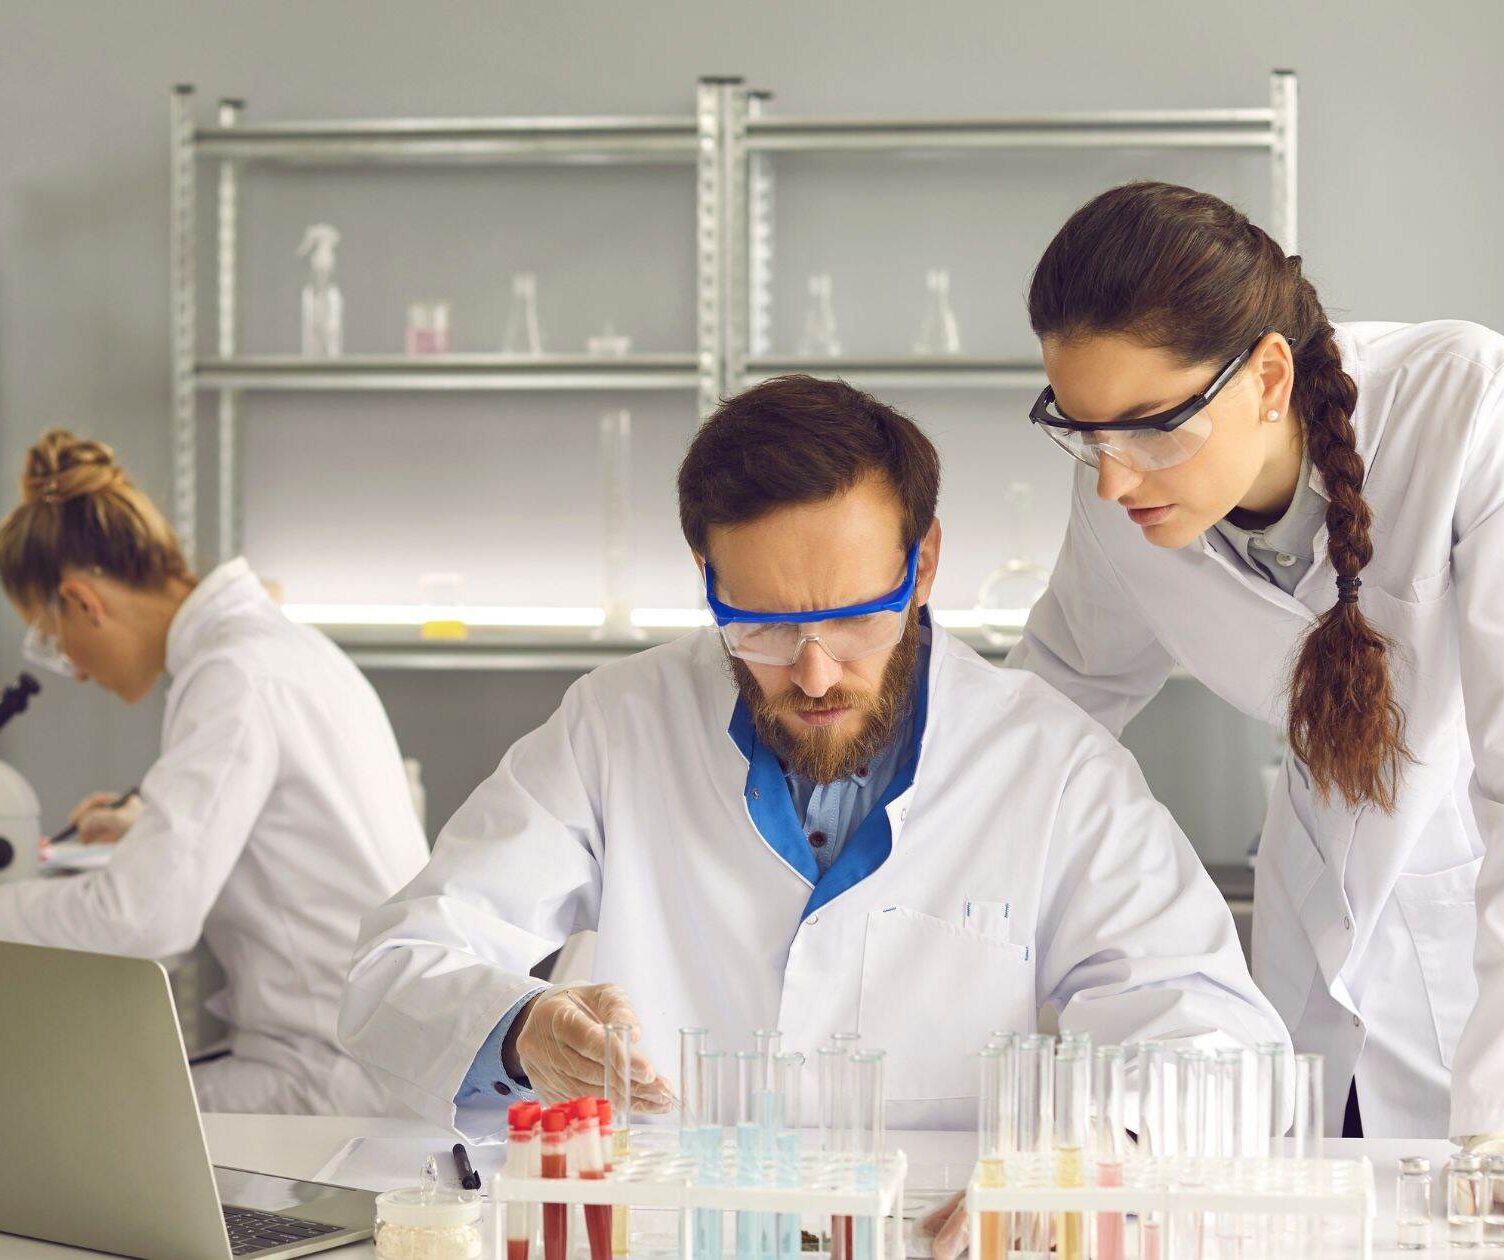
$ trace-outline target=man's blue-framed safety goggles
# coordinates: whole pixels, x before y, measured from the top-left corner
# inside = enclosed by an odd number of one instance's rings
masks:
[[[836,608],[795,612],[759,612],[737,608],[720,600],[715,593],[715,573],[707,559],[705,573],[707,603],[730,655],[755,663],[786,666],[794,664],[806,643],[815,642],[833,659],[843,663],[895,646],[902,637],[905,614],[916,588],[919,548],[917,541],[907,553],[905,577],[898,587],[878,599]],[[808,632],[806,628],[818,625],[819,633]]]

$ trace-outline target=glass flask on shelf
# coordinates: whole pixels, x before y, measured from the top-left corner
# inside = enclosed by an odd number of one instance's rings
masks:
[[[301,354],[307,358],[336,358],[342,354],[343,298],[338,286],[334,283],[335,251],[340,239],[339,230],[328,224],[315,224],[308,227],[297,254],[310,259],[310,276],[301,294]]]
[[[1050,570],[1030,560],[1028,541],[1032,517],[1032,488],[1028,483],[1016,482],[1008,486],[1004,495],[1004,543],[1007,557],[981,584],[976,605],[981,632],[987,641],[996,646],[1006,646],[1015,640],[1033,605],[1044,594],[1049,582]]]
[[[961,347],[957,321],[950,300],[950,272],[945,269],[930,269],[926,275],[927,300],[919,337],[913,348],[915,354],[931,357],[960,355]]]
[[[842,353],[833,305],[833,283],[830,273],[817,273],[810,276],[808,282],[808,298],[797,352],[800,356],[816,358],[836,358]]]
[[[449,572],[434,572],[421,575],[419,579],[420,600],[423,619],[419,636],[424,640],[443,641],[458,641],[468,638],[468,627],[464,619],[463,594],[464,574]]]
[[[543,342],[537,307],[537,276],[530,272],[518,272],[512,277],[512,295],[502,347],[504,354],[533,357],[543,354]]]

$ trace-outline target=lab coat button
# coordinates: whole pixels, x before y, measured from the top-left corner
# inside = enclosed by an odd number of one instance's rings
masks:
[[[760,799],[760,790],[757,788],[753,788],[751,791],[751,796],[755,799]]]
[[[1292,555],[1285,553],[1279,553],[1276,557],[1276,563],[1282,567],[1292,567],[1296,562],[1296,558]]]
[[[1355,1027],[1361,1028],[1362,1024],[1361,1019],[1358,1015],[1353,1015],[1353,1023]]]
[[[1350,931],[1352,930],[1352,922],[1350,916],[1344,916],[1344,926],[1345,930]]]
[[[818,914],[812,914],[806,921],[806,926],[814,926],[818,924],[819,920]]]
[[[908,810],[906,806],[900,810],[899,817],[900,822],[906,822]]]

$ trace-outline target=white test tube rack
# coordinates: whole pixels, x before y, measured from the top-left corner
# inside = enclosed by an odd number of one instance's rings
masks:
[[[504,1247],[505,1207],[508,1203],[597,1205],[809,1216],[813,1218],[842,1217],[871,1219],[877,1223],[872,1254],[879,1259],[901,1255],[902,1225],[907,1158],[901,1150],[890,1150],[879,1165],[876,1189],[856,1188],[852,1160],[809,1151],[800,1155],[800,1187],[737,1185],[737,1150],[733,1139],[722,1146],[723,1165],[720,1184],[701,1184],[698,1173],[699,1157],[676,1150],[651,1150],[633,1154],[600,1180],[511,1177],[499,1172],[490,1183],[490,1201],[499,1221],[498,1240]],[[572,1252],[583,1239],[571,1243]]]
[[[1302,1252],[1299,1244],[1292,1252],[1291,1237],[1300,1239],[1299,1222],[1319,1222],[1320,1233],[1304,1235],[1307,1244],[1344,1237],[1362,1260],[1372,1260],[1375,1193],[1372,1166],[1366,1158],[1343,1159],[1130,1157],[1122,1163],[1122,1186],[1091,1185],[1092,1169],[1085,1170],[1088,1184],[1077,1187],[1058,1187],[1054,1154],[1020,1154],[1006,1157],[1007,1185],[981,1185],[980,1170],[973,1173],[967,1192],[972,1257],[982,1257],[981,1214],[1099,1213],[1141,1217],[1155,1213],[1168,1220],[1184,1214],[1219,1214],[1251,1222],[1262,1218],[1280,1225],[1262,1235],[1255,1225],[1252,1238],[1268,1237],[1268,1249],[1261,1249],[1245,1237],[1236,1254],[1244,1260],[1285,1260]],[[1306,1255],[1338,1254],[1307,1246]],[[1209,1227],[1206,1254],[1214,1254]]]

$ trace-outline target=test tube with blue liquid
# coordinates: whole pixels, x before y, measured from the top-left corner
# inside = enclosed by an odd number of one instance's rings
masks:
[[[698,1067],[695,1084],[697,1179],[700,1185],[713,1186],[720,1185],[723,1177],[722,1143],[722,1065],[725,1057],[722,1051],[703,1049],[696,1053]],[[722,1253],[722,1213],[720,1209],[701,1208],[695,1211],[693,1260],[720,1260]]]
[[[765,1108],[763,1100],[766,1092],[762,1085],[763,1056],[756,1050],[744,1050],[736,1053],[737,1104],[736,1119],[736,1184],[740,1187],[756,1187],[764,1184]],[[738,1260],[763,1260],[763,1213],[739,1210],[736,1214],[736,1250]]]
[[[855,1190],[873,1193],[879,1189],[882,1163],[885,1156],[885,1126],[884,1053],[880,1051],[864,1051],[851,1056],[849,1076],[853,1095],[852,1151],[853,1156],[852,1183]],[[854,1219],[852,1235],[852,1260],[877,1260],[881,1233],[881,1217],[863,1216]]]
[[[754,1030],[754,1049],[758,1056],[754,1095],[757,1122],[760,1130],[763,1184],[772,1184],[773,1167],[776,1157],[776,1139],[782,1108],[775,1089],[775,1061],[781,1049],[781,1031],[773,1029]],[[759,1250],[764,1260],[773,1260],[777,1245],[777,1223],[775,1214],[765,1213],[760,1216],[760,1237]]]
[[[781,1108],[776,1136],[776,1183],[781,1189],[796,1190],[802,1188],[801,1163],[802,1087],[804,1056],[796,1052],[778,1054],[774,1061],[774,1091]],[[801,1218],[798,1213],[783,1213],[776,1216],[777,1260],[799,1260],[802,1249]]]

